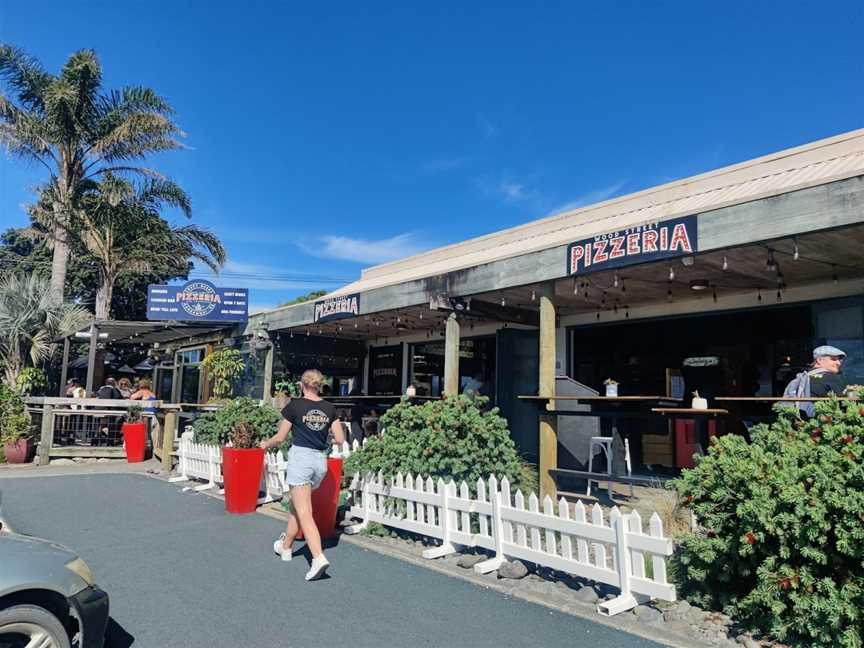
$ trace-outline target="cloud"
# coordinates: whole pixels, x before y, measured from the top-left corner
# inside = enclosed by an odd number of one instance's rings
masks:
[[[602,188],[586,193],[556,207],[549,211],[550,216],[556,214],[603,201],[618,195],[627,182],[620,181]]]
[[[496,198],[506,203],[514,203],[528,201],[536,201],[539,197],[537,191],[530,187],[527,181],[518,180],[506,175],[496,179],[485,176],[479,178],[475,181],[478,188],[485,194]]]
[[[339,236],[327,236],[321,237],[317,245],[303,244],[302,249],[309,254],[320,257],[337,259],[367,264],[378,264],[410,256],[416,254],[432,247],[432,243],[420,243],[414,233],[404,233],[389,238],[378,240],[371,240]]]

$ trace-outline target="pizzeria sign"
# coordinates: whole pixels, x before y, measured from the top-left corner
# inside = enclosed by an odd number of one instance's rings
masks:
[[[685,217],[624,228],[584,239],[570,244],[567,249],[567,275],[583,274],[664,259],[690,255],[698,251],[697,222],[695,214]]]
[[[356,293],[327,298],[314,303],[314,309],[313,322],[317,323],[359,316],[360,293]]]

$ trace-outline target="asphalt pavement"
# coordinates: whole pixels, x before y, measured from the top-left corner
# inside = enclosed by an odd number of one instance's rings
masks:
[[[614,629],[539,606],[343,542],[325,550],[332,565],[328,578],[308,584],[303,579],[309,561],[302,542],[295,544],[295,560],[285,564],[272,554],[272,542],[282,529],[282,522],[261,515],[229,516],[220,500],[182,491],[179,486],[135,474],[0,479],[5,517],[18,531],[56,540],[73,548],[88,562],[98,582],[111,596],[110,648],[322,647],[362,648],[368,646],[538,648],[655,648],[661,645]]]

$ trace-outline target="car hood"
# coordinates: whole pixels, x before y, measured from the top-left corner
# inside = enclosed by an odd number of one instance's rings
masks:
[[[77,553],[60,544],[43,539],[12,533],[2,533],[0,537],[0,563],[3,567],[0,571],[0,597],[18,591],[34,589],[45,589],[54,591],[66,597],[76,594],[89,585],[82,578],[66,567],[68,563],[78,557]]]

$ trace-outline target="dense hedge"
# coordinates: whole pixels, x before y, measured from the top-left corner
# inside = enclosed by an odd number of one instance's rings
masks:
[[[225,405],[214,411],[207,412],[197,419],[193,425],[196,442],[217,445],[225,445],[229,440],[231,432],[240,422],[249,425],[253,433],[253,445],[272,436],[277,431],[281,418],[279,411],[270,405],[262,405],[256,400],[246,397],[229,400]],[[285,445],[290,444],[290,433]]]
[[[835,400],[816,404],[816,417],[805,422],[790,408],[777,408],[777,421],[752,428],[750,443],[736,434],[721,437],[694,469],[686,471],[676,485],[681,495],[692,507],[700,523],[700,530],[683,538],[679,559],[683,593],[696,603],[720,607],[753,628],[795,645],[854,648],[862,646],[864,615],[864,405],[853,403],[846,409]]]
[[[483,410],[486,399],[457,396],[412,405],[406,398],[382,415],[381,426],[385,431],[382,435],[370,438],[359,452],[352,454],[346,461],[344,471],[346,475],[370,472],[381,473],[388,478],[400,473],[464,481],[474,490],[478,477],[486,479],[493,473],[500,479],[506,475],[516,487],[528,488],[532,487],[509,433],[506,420],[499,415],[497,408]]]

